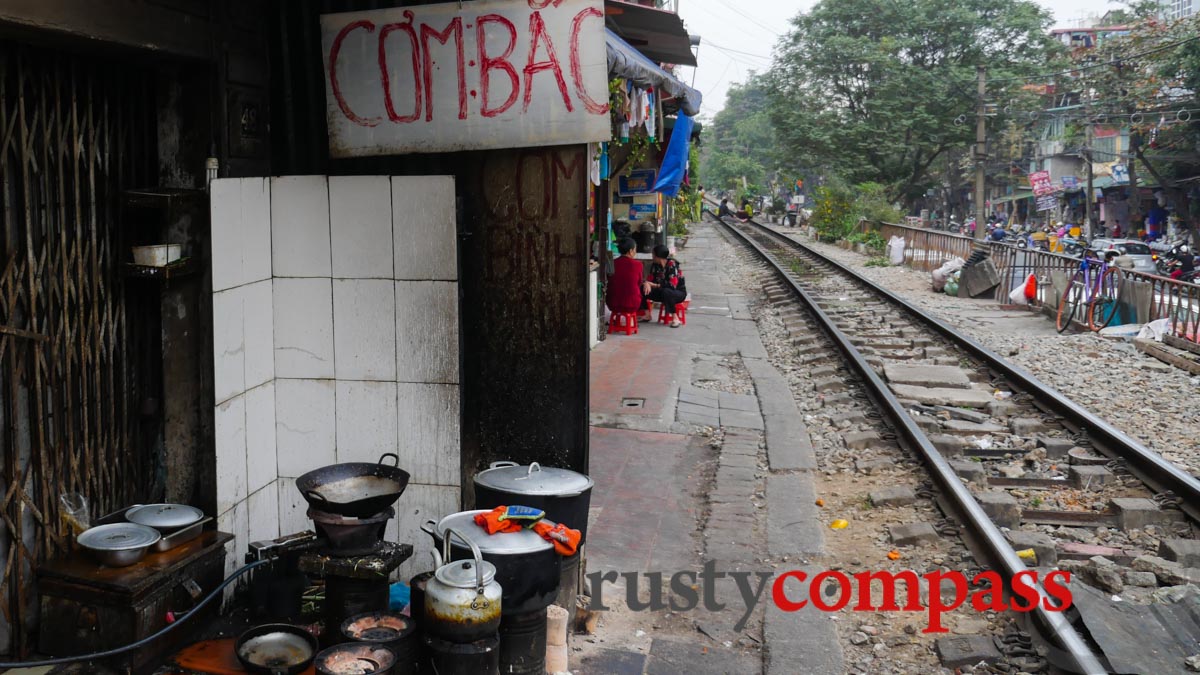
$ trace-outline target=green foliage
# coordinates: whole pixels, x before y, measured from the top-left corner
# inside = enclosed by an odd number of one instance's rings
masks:
[[[892,200],[887,196],[885,187],[877,183],[864,183],[856,186],[857,197],[856,204],[858,212],[862,218],[872,222],[898,223],[903,221],[903,213],[892,205]]]
[[[815,192],[815,203],[809,222],[823,238],[842,239],[850,235],[858,224],[859,218],[854,202],[854,194],[848,189],[834,185],[818,187]]]
[[[878,257],[873,257],[867,260],[864,264],[865,267],[890,267],[891,264],[888,258],[880,256]]]
[[[671,227],[675,228],[675,223],[696,222],[700,221],[702,216],[702,199],[698,191],[685,186],[672,201],[675,211],[675,217]]]
[[[846,238],[847,241],[857,244],[864,244],[869,250],[881,252],[886,249],[886,241],[876,231],[864,232],[859,231],[852,234]]]
[[[762,185],[767,184],[771,166],[776,165],[777,138],[768,110],[769,99],[763,78],[752,73],[746,84],[732,84],[727,94],[726,105],[703,130],[703,149],[700,164],[701,183],[714,190],[742,189],[742,178],[751,184]]]
[[[975,65],[987,66],[990,77],[1004,78],[1045,69],[1056,47],[1046,32],[1051,21],[1048,12],[1029,0],[913,0],[901,3],[890,0],[820,0],[811,11],[797,16],[778,47],[775,63],[766,78],[771,98],[770,113],[789,167],[815,167],[850,184],[873,182],[886,187],[888,201],[908,201],[923,193],[931,183],[930,170],[950,149],[967,147],[973,137],[973,125],[955,125],[955,117],[975,110]]]

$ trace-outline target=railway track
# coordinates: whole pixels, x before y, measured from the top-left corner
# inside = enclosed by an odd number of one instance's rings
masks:
[[[1006,584],[1028,567],[1017,551],[1034,542],[1043,553],[1037,564],[1054,565],[1049,556],[1072,561],[1072,547],[1055,536],[1054,529],[1109,528],[1126,533],[1116,564],[1135,567],[1143,556],[1159,556],[1163,541],[1195,540],[1200,519],[1200,481],[970,338],[840,264],[762,224],[718,221],[774,274],[766,293],[775,304],[796,303],[811,321],[789,327],[798,358],[817,372],[847,374],[881,414],[884,434],[856,436],[856,444],[886,443],[891,437],[925,465],[934,483],[940,508],[958,524],[960,533],[980,564],[1000,572]],[[1042,602],[1032,616],[1036,631],[1056,653],[1056,665],[1078,672],[1107,673],[1102,653],[1077,628],[1078,616],[1045,610]],[[838,377],[814,383],[817,391],[839,391]]]

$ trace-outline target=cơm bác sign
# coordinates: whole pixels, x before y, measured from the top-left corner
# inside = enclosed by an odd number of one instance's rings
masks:
[[[463,4],[453,3],[323,15],[321,21],[331,156],[337,158],[377,155],[568,144],[608,140],[612,136],[608,108],[607,61],[602,0],[477,0]]]

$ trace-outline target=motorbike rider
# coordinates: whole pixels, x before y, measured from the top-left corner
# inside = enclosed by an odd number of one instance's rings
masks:
[[[1181,279],[1186,280],[1192,280],[1195,276],[1195,266],[1194,257],[1190,248],[1186,244],[1179,247],[1180,253],[1177,266],[1171,273],[1170,278],[1177,280]]]

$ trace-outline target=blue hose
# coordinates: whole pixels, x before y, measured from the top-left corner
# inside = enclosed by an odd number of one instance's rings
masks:
[[[270,560],[260,560],[241,567],[226,579],[190,610],[159,631],[133,643],[117,648],[105,651],[68,657],[45,659],[34,661],[8,662],[0,662],[0,668],[34,667],[49,666],[103,659],[135,650],[161,637],[175,629],[196,614],[198,610],[206,605],[214,599],[231,583],[245,573],[255,568],[271,562]]]

